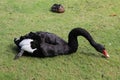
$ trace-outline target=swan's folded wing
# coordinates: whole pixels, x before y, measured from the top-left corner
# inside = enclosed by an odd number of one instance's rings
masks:
[[[63,39],[52,33],[47,33],[45,37],[45,42],[49,44],[58,45],[62,45],[67,43],[67,42],[63,40]]]
[[[42,51],[42,53],[46,56],[50,57],[51,56],[55,56],[60,55],[67,54],[69,50],[68,47],[69,46],[59,45],[54,45],[46,43],[42,43],[40,47]]]

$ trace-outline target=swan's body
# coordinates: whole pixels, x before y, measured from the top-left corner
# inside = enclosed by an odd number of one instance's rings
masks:
[[[79,28],[75,28],[71,30],[68,37],[68,42],[65,41],[59,37],[52,33],[44,32],[31,32],[28,34],[24,36],[23,36],[18,40],[16,39],[15,41],[16,45],[19,45],[19,41],[20,42],[25,39],[33,39],[34,43],[34,47],[37,48],[33,53],[36,53],[45,57],[55,56],[57,55],[61,55],[70,54],[76,52],[78,48],[78,43],[77,38],[78,36],[82,36],[85,37],[96,50],[102,53],[107,57],[109,57],[109,56],[105,50],[104,46],[102,46],[102,45],[95,42],[91,36],[85,29]]]

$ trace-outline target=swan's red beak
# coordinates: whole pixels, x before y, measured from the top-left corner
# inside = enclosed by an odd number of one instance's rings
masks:
[[[109,58],[110,57],[105,49],[104,51],[103,49],[103,53],[106,58]]]

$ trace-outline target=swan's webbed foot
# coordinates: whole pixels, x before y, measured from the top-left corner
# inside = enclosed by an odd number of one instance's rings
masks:
[[[24,50],[22,50],[14,57],[14,61],[15,60],[22,56],[24,52]]]

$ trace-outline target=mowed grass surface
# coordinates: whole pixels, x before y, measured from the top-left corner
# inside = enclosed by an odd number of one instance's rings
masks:
[[[120,1],[118,0],[73,0],[75,1],[69,0],[64,1],[62,0],[30,0],[1,0],[0,3],[0,79],[3,80],[120,80]],[[58,35],[67,41],[68,37],[68,34],[71,29],[76,27],[80,27],[84,28],[89,31],[95,40],[96,41],[103,44],[106,48],[110,56],[111,57],[107,59],[103,58],[101,54],[97,52],[94,48],[90,46],[89,42],[82,37],[78,37],[79,43],[79,47],[76,53],[70,55],[64,56],[59,56],[52,58],[40,58],[23,56],[19,59],[17,60],[13,60],[14,56],[18,53],[16,50],[16,46],[13,41],[14,38],[25,34],[31,31],[45,31],[54,33]],[[66,11],[62,14],[59,14],[50,12],[50,7],[55,3],[60,3],[64,5]]]

